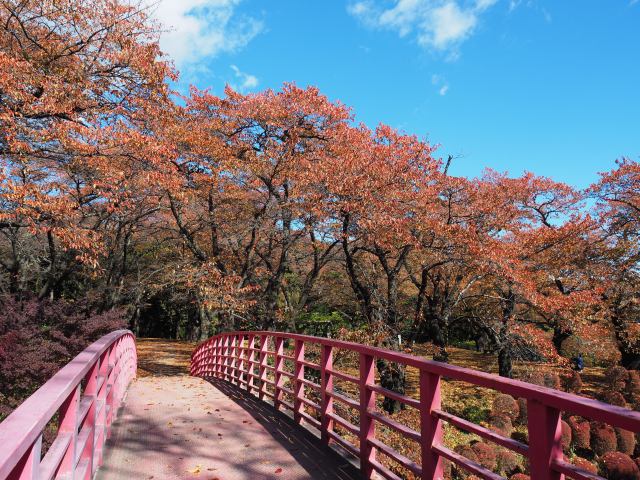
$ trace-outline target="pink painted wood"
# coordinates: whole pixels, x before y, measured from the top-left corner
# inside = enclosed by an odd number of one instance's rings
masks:
[[[6,418],[0,425],[0,479],[91,479],[102,462],[104,444],[110,433],[110,428],[129,382],[136,376],[137,360],[134,335],[129,331],[121,330],[106,335],[91,345],[72,360]],[[59,425],[56,437],[43,459],[41,454],[43,430],[57,413]]]
[[[376,472],[386,479],[400,478],[376,459],[376,453],[380,452],[424,479],[443,479],[442,459],[446,458],[481,478],[495,480],[501,477],[442,445],[442,427],[443,421],[476,434],[528,458],[533,480],[562,480],[567,473],[576,478],[598,478],[564,461],[560,444],[560,415],[564,412],[600,421],[636,433],[640,432],[640,413],[571,394],[523,382],[437,362],[399,352],[331,339],[276,332],[233,332],[218,335],[211,340],[216,344],[228,344],[230,338],[237,338],[240,346],[248,338],[249,352],[259,354],[257,361],[243,362],[232,378],[220,369],[226,360],[206,350],[209,341],[198,346],[191,357],[191,375],[203,377],[211,376],[236,382],[244,374],[247,381],[239,381],[250,391],[256,390],[259,398],[269,397],[280,407],[292,409],[295,419],[318,429],[324,443],[336,442],[360,459],[363,478],[372,478]],[[441,411],[440,386],[442,377],[492,389],[527,400],[529,444],[524,444],[481,427],[450,413]],[[375,360],[379,358],[417,368],[420,372],[420,397],[416,399],[386,390],[375,384]],[[420,410],[420,431],[415,431],[376,410],[376,394],[388,396]],[[376,438],[376,423],[382,423],[421,445],[421,464],[417,464]],[[333,358],[337,349],[359,353],[360,359],[360,376],[356,377],[334,369]],[[359,413],[359,425],[354,425],[334,412],[334,401],[340,402]],[[358,385],[359,399],[335,391],[335,378]],[[306,359],[307,345],[320,346],[320,363],[316,364]],[[320,389],[321,401],[318,405],[305,395],[305,386]],[[358,447],[333,428],[337,423],[359,439]],[[320,385],[305,378],[305,369],[320,372]],[[287,356],[282,347],[285,340],[294,342],[294,356]],[[294,361],[293,371],[285,375],[283,357]],[[292,391],[286,388],[282,380],[289,375],[293,385]],[[284,402],[282,392],[293,395],[293,403]],[[266,384],[274,386],[275,395],[266,390]],[[307,413],[304,407],[314,409],[315,415]],[[274,345],[274,352],[268,349],[270,342]],[[268,365],[269,359],[273,360],[275,368]],[[249,383],[256,379],[256,388]],[[257,366],[259,375],[253,374]],[[258,349],[255,343],[258,339],[260,344]]]

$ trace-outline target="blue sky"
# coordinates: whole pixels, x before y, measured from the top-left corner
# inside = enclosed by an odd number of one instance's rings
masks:
[[[314,0],[161,0],[153,14],[170,29],[162,35],[161,46],[173,57],[182,74],[182,86],[192,83],[220,94],[226,82],[244,92],[280,87],[283,82],[318,86],[323,93],[352,107],[357,119],[373,127],[381,121],[440,145],[439,156],[454,155],[453,174],[476,176],[486,167],[519,175],[526,169],[582,188],[597,179],[597,172],[612,169],[615,159],[624,156],[640,159],[640,0]]]

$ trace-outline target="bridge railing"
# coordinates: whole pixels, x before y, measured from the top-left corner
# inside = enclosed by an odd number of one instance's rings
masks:
[[[104,444],[110,433],[110,428],[127,387],[136,374],[137,360],[134,335],[129,331],[121,330],[107,334],[84,350],[25,401],[0,424],[0,479],[74,479],[90,480],[102,462]],[[43,457],[42,453],[43,431],[56,415],[58,425],[57,436]]]
[[[503,477],[444,446],[442,426],[444,422],[527,457],[532,480],[559,480],[566,476],[578,480],[594,480],[602,478],[570,464],[564,457],[561,442],[561,413],[567,412],[634,432],[640,432],[640,413],[556,390],[473,370],[437,362],[399,352],[331,339],[275,332],[235,332],[220,334],[200,344],[192,354],[191,375],[202,377],[213,377],[229,381],[245,388],[262,399],[270,396],[276,409],[289,408],[297,422],[306,422],[319,430],[324,443],[336,442],[359,458],[364,478],[372,478],[374,471],[388,479],[401,478],[376,459],[379,451],[421,479],[443,479],[443,458],[481,478],[495,480]],[[441,382],[443,378],[460,381],[526,399],[528,443],[520,442],[444,411],[441,404]],[[375,370],[376,358],[396,362],[419,370],[419,399],[387,390],[376,383]],[[415,430],[378,411],[376,405],[376,396],[384,396],[401,402],[418,410],[420,415],[420,429]],[[415,462],[376,437],[376,424],[381,424],[420,445],[421,463]],[[338,351],[346,351],[359,356],[359,376],[334,369],[334,354]],[[358,426],[337,414],[334,408],[334,400],[358,412]],[[334,390],[334,380],[351,383],[358,392],[358,399]],[[308,351],[319,352],[319,363],[312,363],[305,355],[306,346]],[[357,440],[350,441],[333,428],[336,423]],[[307,369],[319,373],[319,382],[313,381],[304,373]],[[313,402],[306,390],[319,392],[320,403]],[[285,353],[285,342],[294,344],[293,355]],[[315,417],[305,411],[306,406],[316,412]],[[284,364],[293,365],[293,370],[287,371]],[[293,400],[293,404],[283,399],[285,395]]]

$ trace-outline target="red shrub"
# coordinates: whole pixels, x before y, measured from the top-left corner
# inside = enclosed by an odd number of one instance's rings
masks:
[[[562,448],[565,453],[569,451],[571,445],[572,439],[572,432],[571,428],[567,422],[561,420],[561,440]]]
[[[607,391],[601,395],[601,400],[608,404],[617,406],[626,407],[627,405],[624,396],[618,391]]]
[[[640,480],[640,471],[637,465],[629,456],[619,452],[609,452],[600,459],[600,467],[603,475],[609,480]]]
[[[528,419],[527,410],[527,403],[526,399],[522,398],[518,398],[517,401],[519,409],[519,415],[516,421],[517,424],[527,424]]]
[[[478,461],[481,465],[490,470],[494,470],[497,464],[496,451],[496,447],[490,444],[482,442],[478,442],[472,445],[472,449],[475,453],[478,459]]]
[[[570,393],[579,394],[581,390],[583,385],[582,381],[581,376],[577,371],[571,370],[563,377],[564,383],[563,381],[564,390]]]
[[[636,370],[630,370],[628,373],[628,378],[625,389],[626,394],[629,396],[640,395],[640,373]]]
[[[605,455],[607,453],[617,451],[617,437],[614,428],[607,424],[600,422],[591,422],[591,448],[596,455],[601,456]]]
[[[612,389],[615,391],[621,392],[625,390],[627,382],[629,378],[629,373],[624,367],[620,366],[612,366],[604,373]]]
[[[499,448],[496,453],[496,459],[497,465],[496,470],[500,475],[508,477],[513,474],[518,473],[521,467],[521,463],[519,458],[517,454],[505,448]]]
[[[513,422],[519,417],[520,409],[518,403],[512,396],[505,394],[500,394],[493,400],[492,413],[493,415],[503,414],[509,417]]]
[[[491,415],[489,419],[489,428],[492,430],[497,432],[506,437],[510,437],[513,431],[513,426],[510,417],[503,414],[499,414],[495,415]]]
[[[633,455],[636,445],[636,441],[635,434],[632,432],[618,428],[615,428],[616,435],[617,439],[617,450],[628,455]]]
[[[598,473],[598,469],[596,465],[595,465],[589,461],[581,457],[576,456],[572,461],[573,465],[574,465],[590,473],[596,474]]]
[[[541,372],[537,371],[533,371],[525,374],[522,376],[523,381],[537,385],[544,386],[545,384],[545,378],[543,374]]]
[[[459,445],[454,448],[455,452],[468,459],[479,464],[479,460],[475,452],[471,446],[467,445]],[[454,475],[458,477],[463,479],[470,480],[471,474],[466,470],[454,464],[452,468]]]
[[[581,417],[573,416],[568,419],[568,424],[572,431],[572,440],[575,447],[582,449],[590,449],[591,435],[590,431],[591,427],[589,421]]]
[[[114,311],[96,315],[80,302],[71,302],[28,299],[18,300],[8,296],[0,296],[0,367],[0,392],[7,396],[1,401],[13,409],[94,340],[107,333],[125,325],[122,312]]]
[[[518,473],[512,476],[511,476],[509,480],[530,480],[530,477],[527,475],[522,473]]]
[[[559,375],[555,373],[545,373],[543,379],[544,377],[543,383],[546,387],[558,390],[562,389],[561,388],[561,383]]]

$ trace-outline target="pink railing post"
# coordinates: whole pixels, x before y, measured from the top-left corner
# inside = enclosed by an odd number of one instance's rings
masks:
[[[42,434],[40,434],[36,440],[26,452],[6,480],[33,480],[39,478],[39,470],[41,457],[42,443]]]
[[[224,339],[223,355],[224,373],[224,380],[229,382],[229,374],[230,368],[229,366],[230,362],[230,358],[229,356],[230,350],[229,346],[230,342],[230,336],[225,334]]]
[[[333,392],[333,376],[331,372],[333,368],[333,347],[328,345],[322,345],[321,352],[321,438],[322,442],[327,445],[330,443],[330,435],[327,433],[333,430],[333,421],[330,417],[333,413],[333,397],[329,394]]]
[[[244,346],[245,340],[245,336],[243,333],[240,337],[240,355],[239,353],[240,361],[240,375],[242,382],[246,387],[248,379],[246,373],[248,370],[248,366],[247,362],[248,358],[248,353],[247,347]]]
[[[255,345],[255,335],[250,334],[248,338],[248,349],[247,372],[248,370],[247,379],[247,389],[250,394],[253,390],[255,385],[254,377],[255,373],[255,351],[254,353]]]
[[[370,479],[373,474],[373,468],[371,461],[376,459],[375,450],[368,441],[375,438],[375,423],[371,418],[368,411],[375,409],[375,393],[367,386],[375,383],[374,357],[361,352],[360,357],[360,377],[359,381],[360,397],[360,407],[359,411],[360,423],[360,431],[359,435],[360,445],[360,466],[362,474],[365,479]]]
[[[214,344],[214,377],[220,379],[221,377],[221,370],[220,353],[222,340],[222,336],[216,336]]]
[[[439,410],[441,406],[441,392],[440,385],[441,379],[439,375],[422,370],[420,370],[420,422],[421,446],[422,468],[422,480],[441,480],[443,477],[443,468],[442,461],[438,453],[431,450],[434,445],[439,446],[442,441],[442,430],[441,421],[431,413],[435,410]]]
[[[61,464],[58,470],[58,475],[71,474],[75,469],[75,462],[77,446],[78,430],[79,426],[78,417],[81,394],[80,384],[74,388],[72,392],[58,410],[59,414],[59,433],[67,434],[71,436],[70,443],[62,459]]]
[[[88,438],[80,458],[88,464],[87,471],[87,478],[91,478],[94,470],[95,438],[96,426],[98,386],[97,384],[99,368],[99,359],[90,369],[86,377],[86,386],[83,394],[93,398],[83,424],[83,428],[88,428],[89,432]]]
[[[564,476],[552,468],[553,462],[563,460],[561,441],[561,412],[534,399],[528,399],[527,405],[529,443],[529,465],[531,478],[537,480],[562,480]]]
[[[283,394],[282,389],[284,381],[284,376],[280,373],[283,369],[284,364],[284,360],[283,356],[284,352],[284,342],[282,337],[275,337],[275,341],[274,382],[275,386],[274,399],[274,406],[276,410],[280,409]]]
[[[115,408],[114,395],[116,394],[115,387],[115,382],[117,377],[116,368],[117,363],[116,353],[116,349],[113,344],[109,349],[108,360],[108,364],[110,368],[108,379],[108,385],[107,406],[108,410],[107,415],[107,419],[106,438],[110,438],[111,434],[111,426],[115,413],[114,406]]]
[[[231,335],[231,350],[230,354],[231,358],[230,359],[232,367],[231,373],[232,379],[233,384],[235,380],[236,385],[239,385],[238,359],[238,349],[239,335]]]
[[[108,379],[108,366],[109,360],[108,351],[105,351],[99,360],[99,378],[101,382],[97,392],[97,398],[95,427],[94,466],[94,472],[102,463],[102,452],[105,439],[106,424]]]
[[[303,362],[305,358],[305,345],[303,340],[296,339],[294,349],[294,376],[295,380],[294,389],[295,396],[294,401],[294,420],[297,424],[302,422],[302,414],[304,410],[304,405],[302,401],[305,395],[303,380],[304,380],[304,367]]]
[[[260,337],[261,339],[259,363],[259,377],[260,381],[259,396],[260,399],[264,399],[264,394],[266,387],[266,370],[265,366],[267,361],[268,341],[268,335],[261,335]]]

